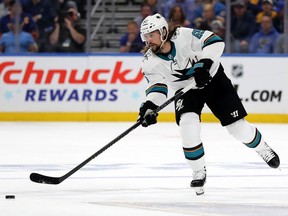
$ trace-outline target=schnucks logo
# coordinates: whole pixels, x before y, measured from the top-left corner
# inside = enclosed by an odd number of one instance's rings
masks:
[[[113,84],[137,84],[141,82],[143,78],[143,75],[141,69],[137,70],[129,68],[124,68],[123,61],[116,61],[107,68],[102,67],[90,69],[92,68],[79,69],[73,68],[68,69],[55,66],[56,65],[41,67],[41,63],[37,63],[37,61],[32,60],[20,65],[18,65],[16,61],[5,61],[0,64],[0,78],[1,86],[8,86],[12,87],[17,86],[17,88],[12,88],[2,89],[3,94],[2,95],[6,101],[13,101],[13,100],[29,102],[41,102],[45,101],[56,102],[64,101],[69,102],[78,101],[108,101],[112,102],[117,101],[118,97],[120,96],[118,87]],[[132,89],[131,96],[133,100],[137,99],[135,95],[140,95],[133,90]],[[110,86],[104,87],[105,83]],[[22,88],[18,88],[19,84]],[[97,84],[95,85],[88,85],[90,84]],[[127,99],[127,94],[125,96]]]
[[[134,75],[135,71],[133,69],[123,68],[123,61],[116,61],[113,69],[106,68],[88,69],[84,69],[84,71],[79,71],[79,69],[72,69],[58,68],[54,67],[47,69],[43,69],[40,65],[36,65],[35,61],[30,61],[22,68],[15,66],[15,61],[5,61],[0,64],[0,76],[2,77],[3,83],[8,85],[15,84],[49,84],[53,83],[62,84],[86,84],[90,82],[97,84],[114,84],[118,83],[127,84],[135,84],[139,83],[143,79],[143,75],[141,69]]]

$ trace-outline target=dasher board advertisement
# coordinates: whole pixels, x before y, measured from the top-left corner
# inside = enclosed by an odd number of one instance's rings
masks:
[[[39,113],[99,113],[107,113],[107,115],[115,113],[137,113],[140,105],[145,99],[146,81],[142,74],[140,66],[142,59],[142,55],[68,55],[60,56],[56,55],[42,56],[33,55],[29,56],[1,56],[0,71],[0,113],[10,114],[24,113],[28,114]],[[223,56],[221,60],[227,75],[232,81],[243,103],[249,114],[273,114],[288,115],[288,99],[287,95],[288,77],[288,62],[286,57]],[[173,113],[174,107],[170,105],[161,112]],[[203,113],[211,113],[208,107],[204,107]],[[169,96],[174,94],[170,91]]]

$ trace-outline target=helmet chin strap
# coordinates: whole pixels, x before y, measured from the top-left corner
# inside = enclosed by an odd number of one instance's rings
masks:
[[[160,46],[159,46],[158,50],[157,50],[153,53],[159,53],[161,51],[163,44],[164,46],[165,41],[164,40],[160,40],[162,41]]]
[[[159,47],[159,49],[154,53],[159,53],[161,50],[168,37],[168,33],[166,29],[166,34],[165,39],[161,39],[163,38],[163,35],[164,29],[163,32],[160,32],[161,44]]]
[[[167,40],[160,40],[162,41],[160,46],[158,50],[158,52],[160,52],[162,48],[162,47],[166,41]]]

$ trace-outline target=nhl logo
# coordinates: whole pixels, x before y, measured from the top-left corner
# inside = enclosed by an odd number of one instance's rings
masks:
[[[241,64],[233,64],[232,67],[232,71],[231,73],[233,77],[238,78],[243,76],[243,65]]]

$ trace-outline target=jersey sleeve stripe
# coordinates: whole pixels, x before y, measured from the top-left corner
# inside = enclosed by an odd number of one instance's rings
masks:
[[[221,42],[223,42],[223,40],[218,36],[214,34],[210,35],[204,42],[204,44],[202,48],[203,49],[205,47],[214,43]]]
[[[156,92],[164,94],[166,97],[168,93],[168,90],[167,85],[163,84],[156,84],[150,87],[146,90],[146,96],[151,93],[154,92]]]

